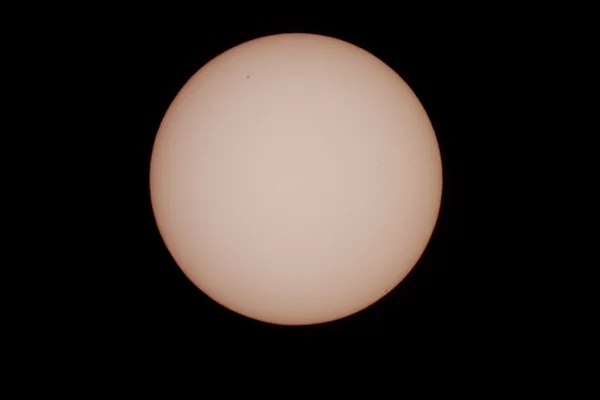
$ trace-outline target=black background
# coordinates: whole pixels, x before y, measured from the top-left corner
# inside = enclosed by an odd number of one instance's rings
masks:
[[[513,288],[519,279],[519,261],[506,265],[506,253],[516,253],[516,240],[502,233],[514,196],[505,190],[511,165],[518,155],[506,156],[507,143],[515,140],[506,117],[519,112],[500,100],[508,92],[521,54],[507,42],[502,32],[486,28],[487,20],[477,25],[438,26],[425,22],[407,27],[393,18],[388,23],[379,18],[356,24],[339,19],[273,19],[209,22],[192,25],[174,19],[160,23],[141,20],[132,25],[129,20],[89,28],[72,70],[81,85],[74,91],[86,94],[76,107],[83,120],[81,145],[90,151],[80,153],[81,163],[92,163],[94,179],[79,183],[79,196],[93,205],[82,211],[81,224],[94,234],[81,239],[80,275],[69,275],[69,285],[78,295],[67,300],[72,322],[84,321],[92,333],[103,332],[104,337],[154,340],[164,344],[167,336],[188,345],[203,337],[261,340],[297,340],[328,337],[382,338],[419,338],[427,342],[499,335],[500,330],[515,329],[514,314],[506,324],[517,289],[505,289],[508,282]],[[444,172],[444,186],[440,216],[433,236],[419,263],[404,281],[376,304],[348,318],[321,325],[301,327],[281,327],[254,321],[221,307],[198,290],[181,272],[164,246],[152,215],[148,179],[151,150],[159,124],[171,101],[190,77],[209,60],[233,46],[258,37],[285,32],[316,33],[335,37],[362,47],[388,64],[409,84],[430,116],[441,150]]]

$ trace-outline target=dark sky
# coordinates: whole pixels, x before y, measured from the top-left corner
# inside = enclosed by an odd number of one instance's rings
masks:
[[[272,21],[199,25],[142,23],[129,29],[126,24],[94,28],[75,67],[82,78],[80,89],[94,106],[79,105],[93,129],[92,141],[84,141],[98,157],[95,161],[95,183],[81,192],[97,205],[84,222],[98,227],[85,249],[89,259],[81,268],[87,271],[75,285],[83,300],[71,305],[75,315],[85,315],[91,326],[115,338],[133,338],[143,336],[176,338],[183,343],[193,343],[200,337],[229,338],[233,340],[297,340],[332,336],[362,338],[425,338],[429,341],[459,339],[493,331],[501,325],[511,298],[500,282],[517,280],[514,265],[507,265],[501,249],[511,249],[510,236],[497,233],[514,196],[504,191],[508,159],[501,154],[513,138],[502,116],[510,111],[498,108],[500,93],[505,93],[517,56],[508,50],[501,36],[474,26],[404,28],[396,21],[372,20],[361,24],[328,20],[284,22],[276,18]],[[362,47],[387,63],[409,84],[428,112],[438,138],[444,166],[444,185],[441,212],[435,232],[421,260],[407,278],[387,296],[364,311],[339,321],[311,327],[279,327],[253,321],[225,309],[200,292],[180,271],[163,244],[153,218],[149,197],[148,176],[151,148],[162,117],[181,86],[210,59],[238,44],[260,36],[288,32],[306,32],[332,36]]]

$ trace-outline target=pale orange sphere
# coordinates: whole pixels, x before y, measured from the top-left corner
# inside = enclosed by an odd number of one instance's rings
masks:
[[[228,309],[257,320],[284,325],[304,325],[331,321],[356,313],[374,303],[401,282],[419,260],[431,236],[439,213],[442,189],[442,168],[438,143],[427,114],[412,90],[392,69],[370,53],[341,40],[312,34],[281,34],[252,40],[226,51],[201,68],[180,91],[164,117],[154,144],[150,173],[151,200],[157,224],[166,245],[179,267],[200,290]]]

